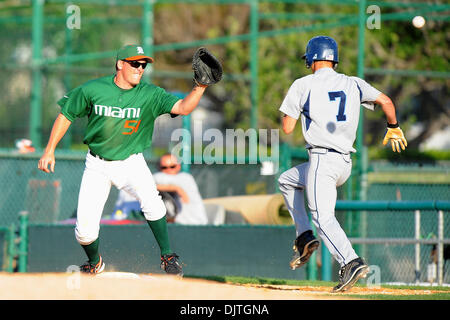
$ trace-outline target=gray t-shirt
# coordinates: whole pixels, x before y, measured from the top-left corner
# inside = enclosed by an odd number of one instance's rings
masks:
[[[175,218],[175,223],[186,224],[207,224],[208,222],[207,216],[203,201],[194,178],[190,173],[180,172],[174,175],[161,172],[158,172],[153,175],[156,184],[161,184],[165,185],[169,184],[179,186],[186,192],[189,198],[189,202],[185,203],[181,202],[181,212],[179,212]]]

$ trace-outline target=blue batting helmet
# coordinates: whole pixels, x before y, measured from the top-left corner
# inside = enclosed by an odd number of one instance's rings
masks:
[[[338,46],[336,42],[333,38],[326,36],[316,36],[309,40],[307,44],[306,51],[302,58],[306,60],[305,61],[307,68],[310,68],[313,62],[318,60],[327,61],[331,61],[337,64],[338,62]]]

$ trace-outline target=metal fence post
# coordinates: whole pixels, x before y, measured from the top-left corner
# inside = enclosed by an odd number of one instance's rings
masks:
[[[73,33],[71,27],[70,29],[66,24],[65,29],[65,54],[67,58],[72,54],[73,50]],[[73,79],[73,74],[70,72],[64,72],[63,82],[65,91],[68,92],[72,89]],[[72,144],[72,130],[67,130],[62,141],[64,149],[70,149]],[[70,60],[68,59],[64,63],[65,67],[70,68],[71,64]],[[66,7],[66,22],[70,15],[69,11],[67,11],[67,7],[70,3]]]
[[[444,265],[443,252],[444,230],[444,220],[443,211],[439,209],[438,214],[438,244],[437,248],[438,252],[438,271],[437,273],[438,285],[442,286],[443,282],[443,269]]]
[[[363,162],[368,160],[363,157],[364,149],[363,151],[364,141],[364,108],[361,108],[359,118],[356,140],[356,150],[357,150],[355,167],[357,174],[357,180],[358,182],[355,186],[357,191],[356,194],[359,200],[361,189],[359,188],[363,188],[364,181],[362,181],[364,177],[362,174],[362,170],[364,170]],[[364,79],[364,71],[365,49],[365,39],[366,17],[366,0],[360,0],[358,14],[359,18],[358,27],[358,44],[357,67],[357,77]]]
[[[250,32],[251,36],[250,41],[250,71],[251,75],[250,92],[251,108],[250,123],[250,127],[254,129],[258,129],[258,68],[259,32],[259,9],[258,0],[250,0]]]
[[[16,253],[15,240],[15,236],[16,226],[17,225],[13,224],[8,228],[7,238],[8,248],[7,253],[8,251],[7,257],[8,261],[7,264],[6,271],[12,273],[14,270],[14,260]]]
[[[420,244],[419,239],[420,241],[421,217],[420,210],[415,210],[415,241],[416,239],[415,248],[415,282],[418,283],[420,282],[420,274],[421,276],[420,267]]]
[[[153,6],[154,0],[145,0],[142,6],[143,13],[141,19],[141,39],[144,50],[150,57],[154,57],[153,47],[154,45],[153,37],[154,19],[154,8]],[[144,72],[144,77],[150,84],[152,77],[154,70],[152,63],[148,64],[148,68],[147,72]],[[153,156],[153,145],[148,149],[150,158],[154,157]]]
[[[154,41],[153,43],[154,13],[154,0],[145,0],[143,4],[143,10],[141,30],[142,34],[142,44],[146,53],[152,58],[154,53],[153,51]],[[149,71],[145,75],[146,78],[150,83],[152,74],[154,70],[152,64],[148,64]]]
[[[331,255],[329,251],[325,245],[323,245],[321,249],[321,255],[322,265],[321,270],[322,280],[325,281],[331,281],[332,279],[331,257]]]
[[[314,251],[311,256],[308,262],[307,263],[307,279],[311,281],[317,280],[318,269],[317,264],[317,251]],[[316,229],[314,225],[312,225],[313,232],[317,237],[317,234]],[[311,222],[311,216],[309,213],[309,219]]]
[[[278,173],[280,173],[276,176],[276,180],[278,180],[279,176],[280,175],[285,171],[291,168],[292,162],[292,156],[291,152],[290,147],[287,143],[283,142],[280,147],[280,152],[279,169]]]
[[[190,167],[192,155],[191,154],[191,144],[192,138],[190,133],[191,131],[191,115],[184,115],[186,116],[182,116],[182,128],[184,129],[183,133],[182,142],[182,162],[181,166],[183,172],[190,172]]]
[[[18,263],[19,263],[18,270],[20,272],[26,272],[27,270],[28,238],[28,211],[21,211],[19,214],[20,221],[19,232],[20,239],[19,248],[19,253],[18,251],[19,256]]]
[[[33,16],[32,17],[32,84],[31,93],[30,116],[30,138],[36,148],[41,148],[42,143],[41,138],[42,114],[42,56],[43,32],[44,0],[34,0],[32,3]]]

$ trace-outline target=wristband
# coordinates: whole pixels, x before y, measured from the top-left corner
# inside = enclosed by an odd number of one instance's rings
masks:
[[[387,123],[387,127],[390,128],[398,128],[399,126],[398,122],[394,124],[391,124]]]

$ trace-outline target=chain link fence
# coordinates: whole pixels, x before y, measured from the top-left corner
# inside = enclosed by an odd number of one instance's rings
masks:
[[[84,2],[78,17],[73,10],[69,10],[70,5],[81,8],[75,4],[63,1],[29,1],[23,4],[5,3],[0,13],[0,26],[3,31],[0,35],[1,46],[0,51],[0,72],[10,74],[9,81],[2,81],[0,88],[1,99],[0,108],[0,147],[7,148],[14,147],[16,140],[24,138],[33,139],[31,130],[36,130],[43,141],[32,141],[36,145],[45,144],[43,140],[48,137],[53,122],[59,112],[59,108],[56,102],[68,91],[86,81],[114,73],[114,52],[123,45],[123,42],[136,43],[140,42],[142,20],[135,16],[142,14],[141,6],[128,1],[128,5],[119,5]],[[67,135],[62,142],[66,147],[82,143],[84,121],[77,121],[72,126],[71,135]],[[101,55],[96,59],[83,59],[73,62],[61,57],[73,54],[89,54],[93,53]],[[81,25],[68,27],[68,23],[77,17],[81,20]],[[34,122],[36,127],[29,128]],[[133,35],[128,31],[132,29]]]
[[[393,209],[376,211],[353,211],[337,210],[336,215],[360,255],[367,259],[369,264],[380,270],[380,282],[427,282],[430,276],[429,269],[436,261],[436,242],[439,234],[438,211],[432,210],[421,210],[419,220],[415,210],[401,211]],[[27,211],[30,224],[55,224],[75,216],[79,188],[84,168],[84,152],[60,152],[56,154],[57,160],[54,174],[45,174],[37,169],[38,154],[19,155],[12,152],[4,152],[0,154],[0,186],[3,191],[0,197],[0,229],[7,230],[13,224],[18,225],[20,212]],[[200,192],[204,199],[216,197],[255,194],[269,194],[277,192],[277,175],[261,175],[261,164],[247,165],[214,165],[192,164],[190,170],[198,184]],[[397,183],[376,181],[369,183],[367,201],[390,201],[394,203],[400,201],[450,201],[449,185],[444,179],[442,183]],[[118,192],[113,186],[104,209],[104,216],[112,213]],[[449,246],[450,215],[448,211],[443,211],[443,226],[445,246]],[[446,165],[434,169],[437,180],[442,181],[442,176],[449,175]],[[450,265],[445,263],[443,273],[443,282],[450,283]],[[153,173],[157,170],[157,158],[147,158],[148,164]],[[333,275],[337,274],[338,266],[333,262]],[[6,232],[0,232],[6,240]],[[343,194],[339,193],[339,200],[343,198]]]
[[[443,283],[450,283],[450,258],[449,254],[450,244],[450,212],[435,210],[410,210],[404,211],[392,210],[384,211],[364,211],[358,212],[360,228],[358,237],[349,237],[358,254],[366,259],[376,277],[383,283],[416,283],[437,282],[438,250],[439,235],[443,237],[444,260],[438,262],[443,264]],[[345,225],[348,216],[339,211],[341,225]],[[340,266],[334,265],[336,273]],[[439,215],[442,214],[441,221]]]
[[[28,211],[31,223],[54,223],[73,217],[77,206],[78,193],[84,168],[84,153],[56,153],[57,160],[54,174],[47,174],[37,169],[38,155],[17,155],[5,154],[1,155],[0,170],[0,184],[3,192],[0,196],[0,226],[8,226],[17,220],[18,213],[22,211]],[[271,194],[276,192],[275,176],[260,176],[261,164],[247,165],[234,164],[226,165],[200,165],[192,164],[190,170],[196,180],[203,198],[210,198],[224,196],[252,194]],[[117,188],[112,187],[104,211],[104,215],[112,214],[118,194]],[[157,158],[146,159],[152,172],[157,172]]]
[[[84,168],[85,152],[70,152],[62,151],[56,155],[57,161],[54,174],[47,174],[37,169],[38,154],[19,155],[13,152],[6,152],[0,153],[0,184],[3,191],[0,197],[0,226],[8,227],[12,223],[16,221],[19,212],[27,210],[30,214],[30,222],[43,223],[54,223],[72,217],[76,210],[78,193]],[[240,195],[265,194],[272,194],[278,192],[277,178],[279,173],[272,175],[260,175],[263,167],[259,164],[231,164],[225,165],[213,164],[209,165],[199,164],[191,164],[190,171],[196,180],[201,194],[204,199],[217,197]],[[450,201],[450,182],[444,180],[442,183],[397,183],[376,181],[368,184],[367,200],[398,201]],[[385,214],[380,218],[368,222],[374,234],[381,234],[392,228],[400,230],[405,226],[409,226],[415,221],[408,218],[402,218],[402,214]],[[103,214],[111,214],[119,191],[113,186]],[[433,174],[437,177],[446,176],[448,181],[448,167],[444,166]],[[154,173],[157,169],[157,158],[147,158],[149,167]],[[344,199],[343,191],[345,184],[341,189],[337,199]],[[350,226],[354,223],[348,218],[344,225]],[[394,221],[400,221],[398,229]],[[420,176],[420,172],[413,173]]]

